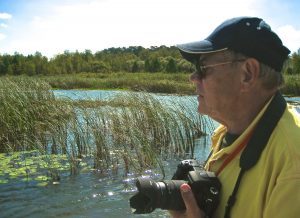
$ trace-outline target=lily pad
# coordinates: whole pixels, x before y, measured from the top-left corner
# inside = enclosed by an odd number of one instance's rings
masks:
[[[0,179],[0,184],[4,184],[8,183],[8,180],[6,179]]]
[[[37,184],[37,186],[42,187],[44,187],[48,185],[48,182],[41,182]]]
[[[35,179],[35,180],[40,181],[46,181],[50,179],[46,176],[39,175],[41,176],[37,176]]]

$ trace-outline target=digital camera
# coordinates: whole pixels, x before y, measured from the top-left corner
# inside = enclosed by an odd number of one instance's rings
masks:
[[[181,196],[180,190],[180,186],[185,183],[189,184],[193,192],[199,207],[204,211],[207,216],[211,216],[218,205],[221,186],[220,182],[213,172],[203,171],[198,162],[192,159],[184,160],[178,165],[178,167],[171,180],[154,181],[148,178],[137,178],[136,185],[139,192],[130,198],[130,206],[135,209],[134,213],[139,214],[151,213],[157,208],[169,210],[185,210],[185,205]]]

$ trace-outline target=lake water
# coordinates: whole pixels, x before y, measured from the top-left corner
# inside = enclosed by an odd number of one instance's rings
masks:
[[[44,187],[39,187],[18,181],[12,181],[7,184],[0,185],[0,217],[8,217],[19,218],[30,217],[35,218],[46,217],[79,217],[130,217],[168,217],[166,211],[156,209],[153,213],[144,215],[136,215],[132,214],[129,204],[129,198],[136,192],[135,181],[136,175],[131,174],[126,176],[113,174],[107,175],[103,175],[97,172],[89,172],[70,177],[63,177],[59,185],[55,185],[51,184]],[[178,161],[170,161],[163,162],[166,170],[167,179],[170,179],[171,175],[175,172]],[[149,170],[143,173],[154,179],[158,179],[162,176]],[[207,155],[208,147],[202,147],[200,158]]]
[[[49,185],[45,187],[39,187],[27,185],[17,181],[4,185],[0,185],[0,217],[34,217],[38,218],[43,217],[127,217],[143,217],[141,216],[133,216],[129,207],[128,199],[131,197],[135,188],[133,183],[134,175],[129,175],[125,177],[113,175],[107,176],[103,176],[95,172],[91,172],[72,177],[64,177],[59,185]],[[147,217],[164,217],[163,213],[157,212]]]
[[[166,211],[157,209],[153,213],[144,215],[133,215],[129,206],[129,199],[136,191],[134,182],[137,175],[131,174],[126,176],[109,172],[106,176],[96,171],[91,171],[75,176],[63,176],[59,185],[50,184],[44,187],[39,187],[30,183],[17,180],[12,180],[6,184],[0,184],[0,217],[8,217],[21,218],[30,217],[35,218],[46,217],[58,217],[62,218],[69,217],[101,217],[116,218],[120,217],[124,218],[131,217],[169,217]],[[73,99],[108,99],[120,93],[119,91],[73,91],[56,90],[55,95],[61,97],[67,97]],[[197,160],[204,160],[208,154],[209,150],[209,145],[203,147],[202,139],[197,141],[196,154]],[[169,160],[164,162],[164,167],[166,171],[166,179],[170,179],[171,175],[175,172],[178,160]],[[184,101],[187,97],[165,95],[156,97],[167,103],[170,100]],[[144,176],[149,176],[156,180],[162,177],[157,171],[149,170],[144,172]],[[196,99],[194,96],[190,97]],[[299,98],[294,100],[300,100]]]

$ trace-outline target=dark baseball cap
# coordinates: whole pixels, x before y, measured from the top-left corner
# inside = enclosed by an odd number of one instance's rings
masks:
[[[271,67],[277,71],[281,71],[284,62],[288,57],[290,50],[283,45],[278,35],[271,30],[271,28],[263,19],[255,17],[237,17],[225,21],[221,24],[204,40],[183,44],[177,45],[183,57],[187,60],[193,63],[198,59],[201,54],[204,54],[221,51],[228,49],[245,55],[249,57],[252,57],[265,64]]]

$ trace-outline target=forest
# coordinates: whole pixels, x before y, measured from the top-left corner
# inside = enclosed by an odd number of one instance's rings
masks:
[[[0,75],[21,75],[23,74],[32,76],[35,75],[48,75],[71,74],[92,72],[93,73],[131,72],[148,72],[152,73],[157,72],[166,72],[170,73],[183,72],[190,72],[192,68],[190,64],[181,58],[179,51],[176,47],[168,47],[164,46],[156,47],[144,48],[140,46],[132,46],[127,48],[111,48],[96,52],[93,54],[90,50],[86,50],[83,52],[72,52],[66,51],[62,54],[55,55],[54,57],[49,59],[38,52],[33,55],[29,55],[25,56],[21,54],[17,53],[13,55],[4,54],[0,56]]]
[[[119,72],[140,73],[144,72],[151,73],[163,72],[164,73],[190,73],[193,69],[192,65],[182,58],[178,50],[175,46],[168,47],[164,46],[145,48],[141,46],[129,46],[131,47],[114,48],[110,48],[92,53],[90,49],[83,52],[71,52],[67,50],[62,54],[58,54],[51,58],[44,56],[39,52],[37,52],[33,55],[24,55],[16,52],[12,55],[8,54],[0,54],[0,75],[26,75],[30,76],[39,75],[56,75],[67,74],[90,73],[114,73]],[[290,75],[300,74],[300,54],[294,53],[289,58],[283,72]]]

